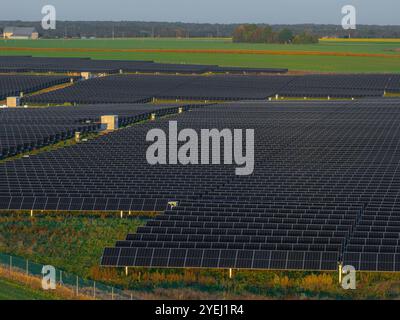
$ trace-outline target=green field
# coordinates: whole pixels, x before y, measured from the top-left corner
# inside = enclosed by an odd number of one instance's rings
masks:
[[[54,298],[53,296],[44,292],[37,290],[31,289],[21,285],[18,283],[13,281],[7,280],[0,278],[0,300],[53,300]]]
[[[234,43],[229,39],[219,39],[215,40],[201,39],[96,39],[92,40],[0,40],[0,55],[25,55],[62,57],[90,57],[96,59],[112,59],[153,60],[157,62],[172,63],[187,63],[216,64],[224,66],[272,67],[285,68],[295,71],[334,72],[369,72],[373,73],[384,72],[400,72],[400,61],[399,54],[400,42],[376,42],[322,41],[318,44],[305,45],[253,44],[240,44]],[[305,54],[287,55],[220,53],[202,53],[152,52],[148,53],[138,52],[106,52],[115,49],[186,50],[256,50],[328,52],[362,54],[383,54],[387,57],[321,56],[309,55]],[[66,52],[60,51],[54,52],[46,51],[45,48],[64,48],[83,49],[82,51]],[[40,51],[29,50],[17,51],[1,50],[5,47],[16,48],[44,48]],[[86,53],[84,49],[95,50]]]
[[[145,38],[133,38],[131,39],[118,39],[68,40],[61,39],[57,40],[0,40],[0,47],[21,47],[44,48],[87,48],[110,49],[229,49],[238,50],[242,49],[255,50],[290,50],[295,51],[299,50],[310,51],[339,52],[370,53],[374,53],[397,54],[392,50],[400,48],[400,38],[398,42],[371,42],[365,43],[345,41],[322,41],[318,44],[296,45],[274,44],[233,43],[230,39],[185,39],[163,38],[159,39]]]
[[[116,240],[124,239],[128,232],[134,232],[137,226],[143,224],[142,220],[136,219],[102,218],[83,218],[71,216],[28,218],[30,217],[0,217],[0,252],[22,257],[43,264],[50,263],[56,267],[86,277],[93,276],[92,272],[97,270],[104,247],[114,245]]]

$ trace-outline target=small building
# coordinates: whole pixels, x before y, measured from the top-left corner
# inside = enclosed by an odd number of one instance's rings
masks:
[[[34,27],[5,27],[3,31],[3,38],[6,39],[34,39],[32,40],[38,39],[39,35],[38,33]]]

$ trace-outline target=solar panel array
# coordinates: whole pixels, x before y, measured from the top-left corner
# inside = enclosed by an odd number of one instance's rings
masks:
[[[37,91],[53,86],[71,81],[71,77],[59,76],[53,76],[13,75],[0,75],[0,100],[3,100],[10,96],[20,96],[21,93],[29,93]]]
[[[230,106],[230,114],[222,106],[212,111],[198,110],[202,115],[198,122],[221,128],[220,123],[226,121],[231,128],[253,127],[256,131],[256,162],[254,175],[247,177],[234,176],[230,181],[201,195],[200,199],[181,200],[177,207],[168,210],[122,241],[117,242],[116,247],[105,249],[101,264],[108,266],[197,267],[326,270],[335,270],[338,261],[355,266],[357,270],[400,271],[399,239],[400,235],[398,194],[400,179],[397,168],[399,164],[399,133],[400,101],[372,101],[346,104],[336,103],[328,105],[309,103],[300,106],[296,103],[276,104],[272,107],[249,105],[245,108]]]
[[[191,76],[187,77],[183,76],[157,76],[116,75],[112,76],[97,78],[85,81],[82,81],[71,87],[25,98],[23,102],[32,103],[62,103],[66,102],[82,104],[88,103],[92,104],[107,103],[140,103],[152,101],[152,97],[162,92],[166,92],[193,79]]]
[[[105,77],[79,82],[74,86],[26,98],[23,102],[32,103],[62,103],[66,102],[77,103],[111,103],[115,102],[122,103],[151,101],[153,98],[170,99],[224,100],[261,99],[265,99],[270,95],[290,81],[292,77],[281,77],[277,76],[269,77],[245,76],[212,76],[208,77],[196,76],[160,76],[138,75],[116,75],[114,76]]]
[[[362,97],[378,97],[383,96],[384,92],[400,92],[400,75],[393,74],[393,75],[378,74],[372,75],[359,75],[351,74],[349,75],[308,75],[296,78],[289,85],[279,92],[280,96],[295,97],[325,97],[329,96],[334,98],[337,97],[341,98]]]
[[[104,253],[102,264],[116,266],[185,267],[283,269],[334,270],[340,258],[340,253],[360,211],[359,207],[289,203],[201,202],[183,202],[177,207],[150,221],[143,227],[139,227],[136,234],[129,234],[125,241],[118,241],[115,248],[107,248]]]
[[[100,119],[102,115],[118,115],[119,126],[123,127],[139,121],[149,119],[152,113],[162,116],[168,114],[178,112],[178,107],[171,105],[119,105],[91,105],[75,107],[26,108],[22,109],[18,108],[10,108],[0,110],[0,160],[21,153],[26,152],[65,140],[73,137],[77,131],[83,134],[100,130]]]
[[[398,195],[400,184],[399,164],[400,100],[373,99],[358,101],[255,103],[247,102],[197,108],[179,115],[140,124],[74,146],[0,164],[0,209],[75,210],[120,210],[165,211],[114,247],[105,249],[101,265],[110,266],[204,267],[272,269],[335,270],[338,259],[360,270],[400,271],[399,236],[400,205]],[[146,159],[146,133],[153,128],[160,128],[168,132],[169,120],[178,120],[178,129],[191,128],[197,131],[204,128],[255,129],[255,172],[249,176],[235,176],[235,165],[149,165]],[[168,208],[168,201],[178,201],[178,207]]]
[[[80,72],[107,73],[117,73],[124,68],[128,67],[133,68],[153,62],[151,61],[135,61],[101,60],[92,60],[88,58],[60,58],[42,57],[20,56],[0,56],[0,72],[57,72],[55,73]]]
[[[400,75],[317,75],[295,76],[240,76],[230,75],[196,76],[119,75],[113,75],[80,82],[70,87],[26,98],[25,103],[62,103],[66,102],[77,103],[141,103],[152,100],[153,98],[170,99],[211,100],[217,101],[230,100],[264,100],[277,94],[288,97],[292,96],[316,98],[320,97],[345,98],[368,97],[382,97],[385,92],[400,92]]]
[[[0,72],[74,72],[113,73],[125,72],[130,73],[134,72],[143,73],[168,73],[191,74],[199,74],[211,72],[224,73],[287,73],[289,70],[282,68],[268,68],[222,67],[215,65],[174,64],[156,63],[152,61],[118,60],[94,60],[87,58],[57,58],[22,56],[0,56]]]

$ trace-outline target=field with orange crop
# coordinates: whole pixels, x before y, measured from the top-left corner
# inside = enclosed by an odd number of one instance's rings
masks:
[[[322,39],[319,44],[303,45],[258,44],[234,43],[229,39],[166,39],[137,38],[133,39],[104,39],[82,40],[75,39],[41,40],[0,40],[0,55],[26,55],[60,57],[90,57],[96,59],[123,59],[152,60],[165,63],[183,63],[216,64],[227,66],[267,67],[288,68],[293,71],[328,72],[352,72],[361,73],[400,72],[400,40],[392,39],[367,39],[368,41],[336,39]]]

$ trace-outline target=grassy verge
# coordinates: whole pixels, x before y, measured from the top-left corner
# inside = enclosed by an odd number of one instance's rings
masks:
[[[50,263],[56,267],[86,277],[91,277],[99,268],[99,263],[104,247],[114,245],[116,240],[125,238],[128,232],[135,231],[137,227],[144,222],[140,219],[126,219],[67,216],[36,216],[32,217],[18,215],[0,216],[0,252],[23,257],[42,264]]]
[[[9,269],[0,266],[0,300],[78,300],[93,300],[92,296],[89,296],[84,293],[80,292],[78,296],[73,288],[57,285],[55,290],[43,290],[42,285],[42,279],[39,277],[27,274],[23,272],[14,270],[10,271]]]
[[[20,284],[20,283],[2,278],[0,278],[0,300],[53,300],[54,296],[45,292],[33,289]]]

